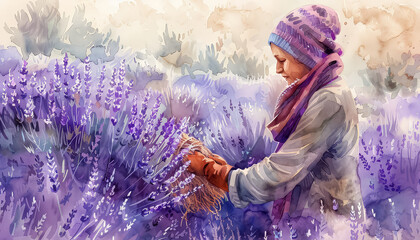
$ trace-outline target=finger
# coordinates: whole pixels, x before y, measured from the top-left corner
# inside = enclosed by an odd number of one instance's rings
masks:
[[[221,165],[226,165],[227,163],[223,158],[216,154],[212,154],[210,158],[212,159],[217,163]]]
[[[203,176],[204,174],[204,169],[206,164],[210,162],[214,162],[213,160],[205,157],[205,156],[198,152],[194,152],[194,154],[186,156],[186,159],[190,161],[191,162],[188,168],[188,172],[189,171],[196,174],[197,175]]]
[[[204,173],[201,166],[200,161],[197,161],[196,159],[192,159],[190,160],[191,162],[187,169],[188,171],[195,174],[200,176],[204,175]]]

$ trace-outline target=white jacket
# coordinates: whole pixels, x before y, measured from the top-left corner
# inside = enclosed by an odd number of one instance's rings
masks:
[[[290,216],[301,216],[304,210],[308,208],[319,213],[322,204],[324,211],[330,210],[343,215],[349,215],[352,204],[355,208],[359,203],[363,205],[360,189],[360,184],[357,171],[359,144],[358,115],[351,92],[343,80],[340,78],[314,93],[309,101],[307,109],[300,120],[295,131],[290,136],[279,151],[265,158],[260,162],[246,169],[237,169],[230,172],[228,180],[230,201],[238,208],[246,207],[249,203],[260,204],[282,198],[293,190],[289,212]],[[333,200],[339,205],[337,209],[333,210]]]

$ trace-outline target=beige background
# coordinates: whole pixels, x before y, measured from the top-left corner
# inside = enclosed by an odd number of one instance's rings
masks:
[[[266,65],[265,74],[274,74],[275,61],[266,42],[269,34],[283,16],[288,12],[299,6],[311,3],[314,1],[211,1],[198,0],[190,1],[170,0],[160,1],[150,0],[146,1],[122,0],[96,0],[56,1],[48,1],[57,7],[60,12],[71,18],[77,6],[85,6],[85,18],[92,22],[92,26],[102,32],[112,31],[112,37],[116,38],[120,35],[120,42],[126,51],[154,52],[159,46],[161,37],[167,23],[170,34],[173,30],[183,42],[181,52],[158,60],[162,66],[167,67],[174,63],[179,54],[186,54],[190,56],[197,56],[207,45],[214,44],[221,58],[230,57],[236,52],[242,52],[251,57],[255,56]],[[342,30],[337,40],[344,48],[343,60],[345,64],[344,77],[350,86],[361,86],[362,83],[358,74],[359,70],[369,68],[373,69],[401,61],[401,54],[405,53],[420,54],[420,18],[419,1],[412,0],[396,1],[325,1],[321,0],[316,2],[333,8],[338,12],[342,26]],[[26,9],[27,1],[23,0],[3,1],[0,4],[2,11],[0,18],[3,25],[16,26],[15,16],[19,10]],[[7,46],[15,45],[10,41],[10,34],[2,27],[0,31],[0,44]]]

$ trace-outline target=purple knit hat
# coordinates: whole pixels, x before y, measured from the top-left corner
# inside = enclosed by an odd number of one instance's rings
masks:
[[[312,68],[326,56],[334,52],[342,56],[342,50],[340,46],[334,42],[336,35],[338,35],[340,31],[340,23],[336,12],[332,9],[328,7],[320,5],[306,5],[291,12],[284,18],[279,23],[270,35],[269,37],[268,44],[273,43],[287,52],[300,62],[311,68]]]

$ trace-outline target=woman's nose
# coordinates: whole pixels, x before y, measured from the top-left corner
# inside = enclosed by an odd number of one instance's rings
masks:
[[[284,71],[283,66],[279,63],[277,63],[276,68],[276,73],[279,74],[283,72]]]

